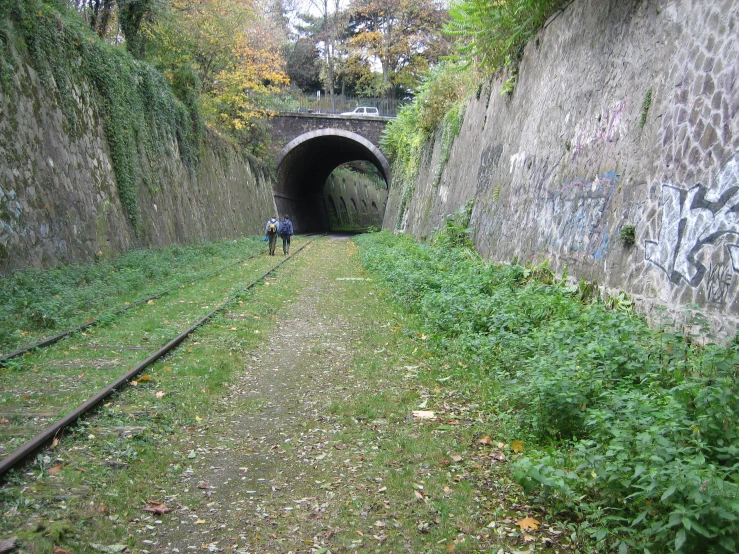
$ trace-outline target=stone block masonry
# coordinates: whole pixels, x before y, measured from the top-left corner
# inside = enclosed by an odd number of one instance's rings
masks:
[[[74,111],[61,109],[62,100],[53,80],[40,78],[33,66],[16,52],[16,67],[9,90],[0,93],[0,274],[28,266],[47,267],[62,263],[85,261],[99,255],[112,255],[133,247],[150,247],[261,234],[267,217],[276,211],[269,172],[257,162],[214,134],[207,131],[197,165],[187,168],[180,155],[178,142],[173,133],[159,130],[154,142],[156,160],[151,158],[152,151],[139,144],[134,162],[137,187],[137,220],[135,228],[127,216],[118,193],[110,147],[106,139],[102,117],[89,83],[74,82]],[[69,112],[75,115],[74,125],[70,125]]]
[[[575,0],[527,46],[512,96],[501,95],[502,81],[490,81],[478,98],[472,98],[437,187],[433,178],[441,157],[439,142],[426,148],[422,172],[406,212],[399,215],[399,190],[392,189],[383,226],[393,229],[399,221],[403,230],[423,237],[441,224],[443,218],[474,198],[472,221],[475,245],[490,261],[539,263],[546,260],[560,273],[566,268],[573,279],[595,280],[609,290],[626,291],[656,321],[662,313],[689,326],[690,320],[680,314],[700,312],[711,321],[714,334],[727,339],[735,334],[739,317],[739,89],[739,4],[732,0]],[[618,239],[623,227],[635,226],[636,243],[630,247]]]

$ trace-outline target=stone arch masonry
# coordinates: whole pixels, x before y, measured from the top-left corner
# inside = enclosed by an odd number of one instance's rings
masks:
[[[739,320],[739,4],[734,0],[576,0],[554,18],[526,49],[512,96],[501,95],[502,81],[491,81],[467,107],[463,124],[437,186],[433,177],[441,160],[440,139],[426,148],[424,165],[406,213],[398,214],[401,190],[392,189],[383,225],[392,229],[399,220],[404,230],[422,237],[441,224],[443,217],[475,199],[471,223],[477,248],[491,261],[549,262],[560,273],[567,267],[570,277],[596,281],[607,289],[627,291],[655,322],[665,315],[689,325],[683,314],[698,311],[711,321],[714,334],[721,339],[734,336]],[[635,226],[636,243],[630,246],[619,241],[619,232],[626,226]]]
[[[344,116],[332,114],[292,113],[280,113],[270,118],[268,122],[271,141],[271,151],[275,157],[285,145],[294,139],[304,134],[314,131],[331,128],[350,132],[361,136],[368,140],[376,147],[380,148],[380,139],[386,125],[393,118],[378,116]]]

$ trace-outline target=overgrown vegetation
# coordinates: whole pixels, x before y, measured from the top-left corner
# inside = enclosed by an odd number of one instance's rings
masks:
[[[402,107],[396,120],[389,122],[382,139],[383,148],[389,155],[394,167],[393,187],[401,187],[401,204],[396,225],[399,227],[415,186],[421,162],[421,153],[425,143],[433,138],[437,130],[441,125],[442,160],[434,175],[434,185],[438,186],[443,168],[447,161],[453,142],[461,128],[466,102],[476,87],[472,72],[461,71],[458,65],[448,62],[439,65],[428,73],[412,103]]]
[[[70,265],[48,270],[27,269],[0,279],[0,352],[6,353],[22,345],[30,343],[83,322],[89,317],[96,317],[111,309],[150,294],[171,288],[200,274],[263,250],[262,239],[249,238],[236,241],[211,242],[185,246],[176,246],[153,250],[133,250],[117,258],[81,265]]]
[[[636,240],[635,233],[635,227],[632,225],[624,225],[619,232],[619,240],[626,246],[630,246],[634,245]]]
[[[493,3],[482,0],[463,0],[452,5],[450,9],[450,20],[445,28],[446,33],[457,39],[457,56],[467,64],[476,66],[487,73],[495,73],[504,68],[509,67],[515,69],[523,55],[523,49],[556,10],[565,4],[569,0],[505,0]]]
[[[640,116],[639,124],[640,128],[644,126],[647,122],[648,113],[651,106],[652,100],[653,90],[651,87],[645,94],[645,95],[641,109]]]
[[[675,329],[653,330],[629,308],[631,302],[610,302],[614,308],[584,292],[588,285],[569,286],[544,264],[537,266],[493,266],[482,261],[466,240],[466,215],[453,217],[428,245],[404,236],[376,233],[358,238],[366,266],[383,276],[397,301],[422,317],[428,344],[469,361],[458,369],[458,381],[479,383],[485,395],[479,400],[484,413],[494,421],[507,441],[519,440],[526,455],[515,464],[515,476],[527,492],[542,506],[571,518],[573,535],[598,541],[598,551],[638,552],[736,552],[739,535],[739,344],[699,346]]]
[[[554,12],[565,4],[567,0],[506,0],[492,3],[482,0],[461,0],[450,7],[450,19],[445,27],[445,33],[456,40],[456,55],[428,72],[412,103],[401,110],[397,119],[389,124],[383,138],[383,146],[390,156],[395,168],[394,186],[401,187],[401,198],[397,226],[401,226],[407,205],[412,195],[419,170],[419,153],[441,126],[442,149],[439,166],[434,172],[434,186],[438,186],[454,140],[461,127],[465,106],[473,91],[480,89],[480,82],[499,72],[508,71],[508,77],[500,93],[511,95],[515,86],[517,69],[526,43],[532,39]]]
[[[149,65],[135,59],[125,50],[100,40],[66,3],[52,0],[9,0],[0,16],[4,26],[0,33],[4,38],[5,47],[1,62],[4,67],[20,63],[11,56],[8,43],[11,39],[21,55],[26,55],[44,84],[56,89],[67,127],[74,136],[84,133],[84,116],[80,109],[79,96],[90,97],[102,113],[106,137],[110,148],[119,196],[133,225],[138,223],[137,189],[140,180],[156,187],[153,182],[163,145],[172,137],[176,139],[180,155],[186,166],[193,168],[198,160],[202,134],[196,103],[185,105],[175,97],[164,77]]]

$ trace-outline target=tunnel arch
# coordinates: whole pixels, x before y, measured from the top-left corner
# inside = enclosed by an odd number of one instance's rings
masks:
[[[276,205],[281,214],[290,214],[297,232],[302,233],[327,230],[329,226],[329,216],[322,194],[327,179],[333,170],[345,163],[358,160],[368,161],[376,167],[389,187],[390,179],[390,164],[379,149],[367,139],[353,132],[330,128],[312,131],[297,137],[284,146],[277,157],[277,180],[274,193]]]

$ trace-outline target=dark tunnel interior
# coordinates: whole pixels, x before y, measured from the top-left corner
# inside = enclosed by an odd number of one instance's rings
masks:
[[[290,214],[296,233],[322,232],[329,230],[329,218],[323,195],[323,189],[327,179],[334,169],[347,162],[361,160],[372,163],[389,183],[390,169],[387,160],[377,147],[363,137],[354,133],[336,129],[324,129],[301,135],[286,145],[277,159],[277,183],[275,187],[275,200],[279,214]]]

